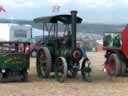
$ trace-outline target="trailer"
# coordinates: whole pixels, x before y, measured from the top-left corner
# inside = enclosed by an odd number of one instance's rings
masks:
[[[26,41],[32,37],[32,26],[28,25],[24,25],[12,24],[6,24],[0,23],[0,29],[1,33],[0,37],[0,41],[21,41],[25,42]]]
[[[103,44],[103,46],[106,51],[106,52],[105,56],[106,60],[104,64],[104,70],[108,75],[113,76],[121,76],[125,74],[126,72],[127,74],[128,66],[128,25],[127,25],[122,32],[108,32],[104,33]]]

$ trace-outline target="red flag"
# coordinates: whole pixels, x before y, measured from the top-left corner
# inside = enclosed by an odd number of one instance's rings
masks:
[[[6,12],[6,10],[2,7],[4,6],[0,6],[0,12]]]

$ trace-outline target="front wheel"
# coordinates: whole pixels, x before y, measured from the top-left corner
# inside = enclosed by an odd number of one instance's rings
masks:
[[[60,82],[65,82],[63,81],[67,78],[67,74],[68,68],[66,59],[63,57],[59,57],[56,62],[55,67],[55,79]]]
[[[89,59],[85,58],[84,59],[82,62],[81,70],[81,74],[84,81],[85,80],[89,82],[93,81],[92,80],[92,64]]]

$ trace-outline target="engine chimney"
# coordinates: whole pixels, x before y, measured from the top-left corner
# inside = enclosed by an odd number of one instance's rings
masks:
[[[72,35],[72,48],[75,48],[76,46],[76,37],[77,25],[76,16],[77,18],[77,11],[74,10],[72,11],[71,12],[72,21],[71,19],[72,24],[71,22]]]

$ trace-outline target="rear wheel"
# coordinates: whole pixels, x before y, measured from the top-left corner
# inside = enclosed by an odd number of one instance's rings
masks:
[[[55,67],[55,79],[60,82],[65,82],[63,81],[67,78],[67,74],[68,68],[66,59],[63,57],[59,57],[56,62]]]
[[[87,59],[85,58],[82,62],[81,70],[81,74],[84,81],[85,80],[89,82],[93,81],[92,80],[92,64],[89,59]]]
[[[44,78],[48,78],[50,74],[51,68],[51,55],[49,49],[46,47],[44,47],[40,49],[37,55],[37,65],[36,63],[37,67],[36,65],[37,69],[37,73],[39,77]]]
[[[107,64],[108,68],[107,71],[108,75],[113,76],[119,76],[121,73],[121,61],[118,55],[119,54],[113,54],[115,53],[111,54],[108,60],[108,66]]]

